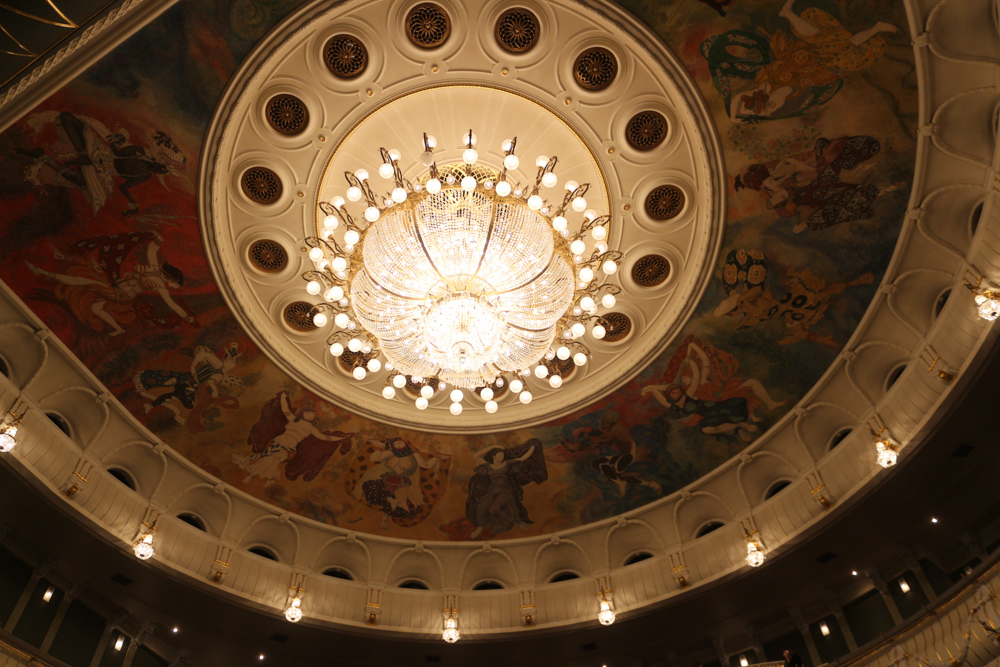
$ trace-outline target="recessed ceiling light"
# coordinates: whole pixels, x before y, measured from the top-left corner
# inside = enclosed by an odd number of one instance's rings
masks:
[[[125,638],[124,635],[119,635],[114,646],[116,651],[121,651],[124,645]]]
[[[43,594],[42,598],[45,603],[49,602],[52,598],[55,591],[55,587],[49,586]]]
[[[819,626],[820,631],[823,636],[830,636],[830,630],[828,624],[825,622],[821,622]]]
[[[260,654],[258,659],[261,661],[263,661],[265,657],[264,654]]]
[[[938,519],[936,517],[932,517],[931,519],[931,523],[936,524],[938,523]]]
[[[909,584],[905,579],[901,577],[898,581],[900,589],[904,594],[909,592],[911,590]]]
[[[172,632],[175,634],[179,632],[179,627],[175,626],[172,628]]]
[[[858,571],[856,570],[852,570],[851,574],[854,576],[856,576],[858,575]]]

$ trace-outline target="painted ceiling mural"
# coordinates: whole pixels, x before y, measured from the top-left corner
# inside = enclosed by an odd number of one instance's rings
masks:
[[[676,491],[741,451],[784,415],[826,371],[861,319],[891,257],[906,207],[915,156],[916,80],[902,2],[883,0],[629,0],[622,3],[659,34],[689,69],[713,112],[724,145],[729,192],[726,236],[713,281],[695,315],[665,354],[625,387],[577,414],[532,429],[476,436],[410,432],[362,418],[316,398],[283,375],[251,344],[225,306],[210,275],[196,221],[196,184],[201,141],[226,82],[256,41],[298,3],[291,0],[183,0],[0,135],[0,243],[5,250],[0,275],[135,415],[164,441],[217,478],[279,507],[344,528],[415,539],[481,539],[531,536],[610,517]]]

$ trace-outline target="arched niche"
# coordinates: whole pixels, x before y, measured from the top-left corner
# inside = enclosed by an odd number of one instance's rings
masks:
[[[747,461],[739,466],[739,478],[748,498],[751,503],[756,504],[763,502],[766,498],[768,490],[778,481],[793,479],[798,477],[798,471],[785,458],[767,451],[756,453]]]
[[[295,562],[298,545],[298,534],[293,524],[288,521],[283,521],[274,516],[266,516],[257,520],[246,529],[239,539],[238,543],[241,548],[246,549],[256,546],[261,546],[271,550],[276,555],[279,562],[289,564]]]
[[[687,498],[679,502],[675,511],[675,517],[679,538],[685,542],[695,538],[700,528],[710,522],[731,523],[734,519],[733,512],[729,506],[713,494],[702,492],[695,492]]]
[[[486,580],[497,582],[507,589],[517,588],[518,578],[514,565],[504,551],[494,549],[488,552],[480,550],[472,553],[466,560],[461,579],[461,589],[466,590],[474,589],[475,585]]]
[[[312,570],[322,572],[337,569],[345,571],[351,575],[352,580],[362,582],[367,581],[370,575],[370,557],[362,543],[342,537],[337,537],[327,542],[323,547],[314,562]]]
[[[548,583],[553,575],[565,571],[571,571],[583,577],[590,575],[593,569],[584,551],[575,542],[564,540],[557,543],[548,542],[540,546],[535,558],[534,579],[535,585]]]
[[[94,391],[86,387],[65,387],[38,400],[39,409],[51,418],[58,430],[65,433],[54,417],[63,419],[69,427],[67,436],[83,449],[93,441],[103,428],[108,418],[107,406],[99,402]]]
[[[440,563],[435,554],[427,550],[419,550],[411,548],[398,554],[390,566],[386,580],[387,585],[396,586],[410,580],[418,580],[426,584],[432,590],[440,590],[444,588],[443,572]]]
[[[0,353],[7,364],[8,370],[7,376],[15,386],[23,388],[35,377],[44,365],[47,355],[47,349],[45,343],[36,337],[35,330],[25,324],[17,322],[0,323]]]
[[[135,491],[141,495],[148,498],[154,493],[164,475],[166,463],[162,455],[156,451],[150,443],[144,442],[137,442],[124,445],[112,451],[101,460],[102,466],[106,469],[117,469],[122,470],[135,482]]]
[[[639,521],[630,521],[622,526],[615,526],[609,533],[607,543],[607,550],[608,566],[613,569],[624,566],[629,557],[638,552],[660,553],[663,549],[659,539],[649,526]]]
[[[217,491],[211,484],[200,484],[189,487],[168,504],[169,513],[175,516],[186,513],[196,516],[204,523],[205,531],[211,535],[220,536],[225,529],[228,522],[231,510],[231,502],[227,494]]]

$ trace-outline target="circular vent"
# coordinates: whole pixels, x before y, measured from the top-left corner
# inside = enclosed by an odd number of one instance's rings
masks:
[[[325,65],[334,76],[344,79],[351,79],[362,73],[368,64],[368,51],[361,41],[350,35],[341,34],[333,37],[327,42],[323,52]]]
[[[653,219],[660,221],[667,221],[677,216],[683,208],[685,203],[685,197],[682,191],[675,186],[665,185],[655,188],[647,197],[645,203],[646,214]]]
[[[262,167],[253,167],[245,172],[241,179],[242,190],[247,197],[253,201],[262,204],[274,203],[280,196],[282,192],[282,184],[277,175],[269,169]]]
[[[422,3],[413,7],[406,16],[406,29],[408,37],[416,46],[426,49],[436,48],[444,43],[450,35],[450,21],[446,12],[438,5],[431,3]]]
[[[298,98],[289,94],[281,94],[270,99],[267,104],[266,111],[267,121],[274,130],[285,135],[297,135],[305,129],[309,118],[308,111],[304,103]]]
[[[632,327],[631,319],[625,314],[618,312],[613,312],[601,316],[607,322],[606,327],[607,332],[603,340],[607,342],[618,342],[624,340],[631,333]]]
[[[668,278],[670,271],[670,265],[667,259],[659,255],[646,255],[637,261],[634,265],[631,272],[633,281],[640,286],[649,287],[653,287],[661,284]]]
[[[536,44],[539,34],[539,26],[538,21],[534,14],[524,8],[515,8],[506,11],[500,16],[497,22],[495,32],[497,41],[504,50],[513,53],[522,53],[528,51]]]
[[[649,151],[659,146],[666,137],[668,125],[665,117],[656,111],[644,111],[632,117],[626,128],[626,140],[631,147],[640,151]]]
[[[275,241],[269,240],[261,240],[253,243],[250,247],[248,253],[251,264],[257,269],[266,273],[276,273],[281,271],[287,264],[287,255],[283,247]]]
[[[287,325],[295,331],[304,332],[309,332],[315,329],[312,317],[312,306],[304,302],[294,302],[285,307],[284,312],[284,319]]]
[[[607,49],[600,47],[592,47],[581,53],[577,58],[574,64],[574,75],[578,84],[584,88],[591,90],[602,90],[608,87],[614,80],[618,71],[618,65],[615,56]]]
[[[338,359],[340,365],[346,372],[350,373],[356,368],[360,366],[366,366],[370,359],[368,355],[360,351],[354,352],[346,349]]]
[[[557,357],[550,360],[543,359],[541,363],[548,371],[550,375],[558,375],[564,379],[568,379],[572,375],[576,368],[572,358],[562,360]]]

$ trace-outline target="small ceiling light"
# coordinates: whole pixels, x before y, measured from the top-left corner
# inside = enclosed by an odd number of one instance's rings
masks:
[[[830,628],[826,622],[822,622],[819,624],[819,628],[821,635],[825,637],[830,635]]]
[[[172,632],[176,635],[179,631],[179,627],[175,626],[172,628]]]
[[[56,589],[52,586],[49,586],[43,594],[42,598],[45,603],[50,602]]]
[[[904,578],[900,577],[898,580],[899,586],[902,593],[909,593],[911,589],[908,583]]]
[[[260,661],[263,661],[265,658],[264,654],[260,654],[258,657],[259,662]]]
[[[858,571],[856,570],[852,570],[851,574],[853,575],[851,576],[856,576],[858,575]]]
[[[938,519],[936,517],[932,517],[931,519],[931,523],[936,524],[938,523]]]
[[[747,655],[741,654],[739,657],[739,663],[741,667],[747,667],[749,666],[749,662],[746,656]]]
[[[602,596],[600,600],[600,610],[598,614],[598,619],[601,624],[605,626],[609,626],[615,622],[616,614],[612,608],[611,603],[606,597]]]
[[[460,633],[453,610],[445,620],[443,632],[442,633],[442,639],[448,643],[453,644],[460,639]]]
[[[115,643],[114,647],[115,651],[121,651],[124,645],[125,639],[124,635],[119,635]]]

